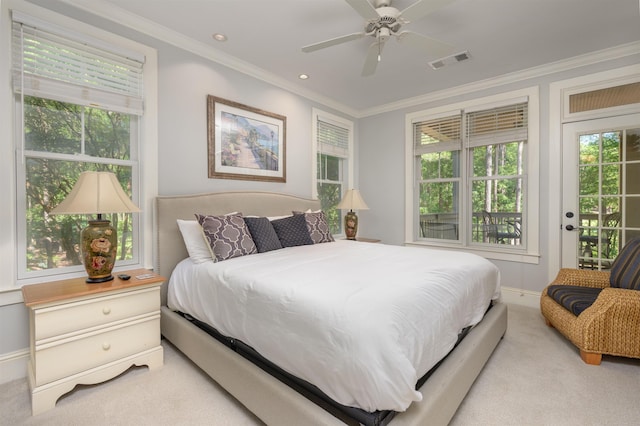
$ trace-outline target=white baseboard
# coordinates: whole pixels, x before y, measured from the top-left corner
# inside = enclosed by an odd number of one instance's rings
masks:
[[[15,380],[25,378],[27,377],[27,366],[30,354],[28,347],[27,349],[0,355],[0,384],[6,383]]]
[[[540,299],[541,293],[528,290],[524,290],[516,288],[502,287],[501,292],[502,302],[513,304],[521,305],[533,308],[539,309],[540,305]]]

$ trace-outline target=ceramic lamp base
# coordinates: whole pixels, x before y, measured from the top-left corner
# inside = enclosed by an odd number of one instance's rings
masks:
[[[110,281],[114,279],[113,275],[110,274],[109,276],[101,278],[87,278],[86,281],[88,283],[101,283]]]
[[[348,240],[355,240],[357,232],[358,224],[358,218],[356,214],[352,210],[345,215],[345,235]]]
[[[81,232],[81,242],[82,256],[85,268],[88,274],[87,283],[99,283],[113,280],[111,272],[115,264],[117,252],[117,233],[108,220],[99,220],[90,220],[88,226]]]

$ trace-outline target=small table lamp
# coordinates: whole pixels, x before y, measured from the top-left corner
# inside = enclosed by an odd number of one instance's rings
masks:
[[[139,208],[134,204],[123,190],[115,175],[110,172],[96,172],[88,171],[82,173],[73,188],[64,201],[52,210],[51,214],[97,214],[97,220],[89,220],[88,226],[82,230],[80,247],[84,265],[88,274],[87,283],[99,283],[109,281],[113,279],[111,272],[115,264],[118,244],[117,239],[117,230],[111,226],[110,221],[102,218],[102,213],[119,213],[140,212]]]
[[[345,216],[345,233],[348,240],[355,240],[358,226],[358,218],[356,214],[353,210],[368,210],[368,207],[362,198],[358,190],[356,189],[349,189],[344,196],[341,202],[336,207],[339,209],[349,209],[349,212]]]

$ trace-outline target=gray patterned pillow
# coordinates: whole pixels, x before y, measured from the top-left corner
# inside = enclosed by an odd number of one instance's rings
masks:
[[[304,215],[294,215],[288,217],[271,221],[271,223],[277,234],[282,246],[287,247],[306,245],[310,245],[314,243],[309,234]]]
[[[294,211],[293,214],[304,214],[305,216],[307,227],[311,238],[314,244],[320,243],[333,242],[334,240],[331,233],[325,213],[323,211],[311,212],[310,211],[304,212],[298,212]]]
[[[221,261],[245,255],[257,253],[257,249],[249,231],[241,215],[212,216],[196,214],[195,216],[202,227],[204,235],[211,249],[212,255],[216,261]]]
[[[244,220],[248,228],[259,253],[261,253],[283,248],[276,232],[268,218],[264,217],[244,217]]]

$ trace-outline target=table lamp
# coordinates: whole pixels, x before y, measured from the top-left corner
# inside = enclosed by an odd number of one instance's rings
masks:
[[[113,280],[111,272],[115,264],[117,252],[117,230],[111,226],[110,221],[102,218],[102,213],[125,213],[140,212],[139,208],[131,201],[112,172],[100,172],[88,171],[81,173],[79,178],[72,190],[60,204],[52,210],[51,214],[97,214],[97,220],[89,220],[88,226],[82,230],[80,249],[84,265],[88,275],[86,283],[99,283]]]
[[[356,189],[349,189],[344,196],[341,202],[336,207],[339,209],[350,209],[345,216],[345,220],[344,222],[346,238],[349,240],[355,240],[358,226],[358,218],[356,214],[353,210],[368,210],[368,207],[362,198],[358,190]]]

